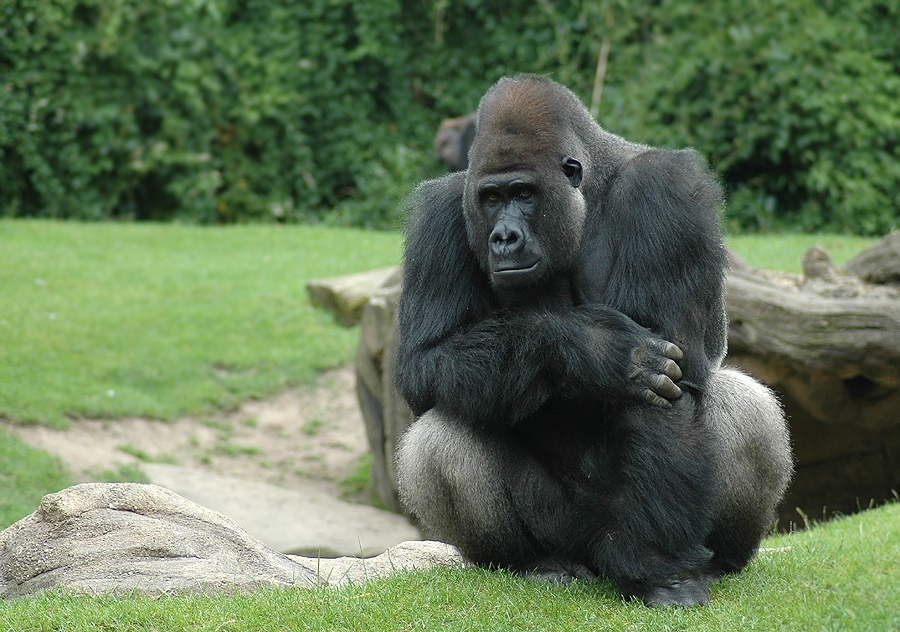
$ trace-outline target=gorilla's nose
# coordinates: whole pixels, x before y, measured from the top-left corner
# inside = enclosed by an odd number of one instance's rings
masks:
[[[494,255],[498,257],[506,257],[513,256],[521,252],[525,246],[525,236],[523,231],[517,222],[507,221],[503,220],[498,222],[491,234],[489,240],[491,250]]]

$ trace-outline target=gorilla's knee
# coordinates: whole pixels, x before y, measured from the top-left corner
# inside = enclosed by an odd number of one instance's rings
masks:
[[[726,489],[738,490],[750,483],[759,491],[766,490],[780,498],[792,474],[792,457],[786,421],[779,402],[771,390],[751,377],[734,369],[720,369],[712,374],[704,400],[704,413],[715,438],[722,483]]]
[[[703,411],[715,442],[716,480],[721,492],[717,507],[716,523],[707,544],[716,553],[712,564],[721,571],[738,570],[746,564],[774,523],[776,511],[793,473],[792,456],[786,422],[780,404],[770,389],[745,374],[732,369],[719,369],[710,380],[704,400]]]
[[[410,513],[427,524],[442,521],[433,514],[445,511],[443,499],[449,496],[449,484],[445,479],[444,468],[446,464],[440,442],[448,440],[451,430],[433,411],[424,415],[409,427],[402,437],[396,449],[395,464],[400,500]]]
[[[434,536],[459,541],[461,535],[496,530],[504,515],[512,515],[498,467],[502,467],[503,459],[490,439],[467,425],[455,423],[430,410],[410,426],[398,445],[395,463],[401,502],[423,525]]]
[[[561,486],[504,430],[482,430],[447,418],[431,410],[413,423],[398,445],[395,463],[401,502],[420,523],[428,535],[457,545],[466,557],[476,564],[533,570],[542,550],[535,546],[534,538],[548,540],[552,534],[565,532],[559,521],[564,508]]]

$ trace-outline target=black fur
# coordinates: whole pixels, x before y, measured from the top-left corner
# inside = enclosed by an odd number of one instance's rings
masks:
[[[421,185],[412,198],[399,315],[398,387],[416,415],[426,415],[414,424],[398,449],[397,466],[402,501],[426,526],[477,563],[562,582],[599,573],[615,579],[622,593],[659,605],[704,603],[712,577],[745,565],[768,529],[791,471],[789,446],[779,406],[763,386],[720,367],[727,343],[724,298],[725,253],[717,218],[722,196],[716,180],[693,150],[667,151],[632,144],[602,130],[570,91],[544,78],[521,76],[500,81],[482,100],[468,170]],[[709,389],[722,401],[738,400],[733,410],[703,405]],[[748,443],[764,451],[765,459],[746,460]],[[721,523],[745,512],[751,506],[740,529]]]

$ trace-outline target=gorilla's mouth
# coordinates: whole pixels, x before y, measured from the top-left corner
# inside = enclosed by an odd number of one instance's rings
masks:
[[[492,276],[495,282],[509,283],[511,284],[533,280],[536,277],[540,275],[542,265],[542,260],[538,260],[531,263],[524,263],[512,261],[507,261],[495,262],[492,267]]]

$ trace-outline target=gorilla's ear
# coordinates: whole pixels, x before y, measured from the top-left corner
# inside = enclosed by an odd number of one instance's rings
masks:
[[[564,157],[561,165],[564,174],[569,180],[573,187],[578,188],[582,180],[582,167],[581,163],[571,156]]]

